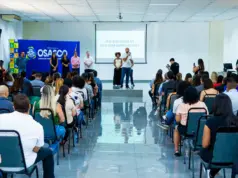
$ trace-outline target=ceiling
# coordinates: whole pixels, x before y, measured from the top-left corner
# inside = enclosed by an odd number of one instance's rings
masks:
[[[68,21],[119,21],[119,13],[121,13],[123,18],[121,21],[133,21],[137,22],[146,21],[171,22],[188,22],[211,21],[230,20],[238,17],[238,0],[0,0],[0,14],[15,14],[20,15],[23,21],[57,21],[61,22]]]

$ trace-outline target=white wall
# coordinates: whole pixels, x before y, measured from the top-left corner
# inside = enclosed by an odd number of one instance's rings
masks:
[[[210,67],[212,63],[207,61],[217,58],[221,59],[222,53],[216,54],[216,51],[219,51],[223,50],[222,39],[223,38],[222,30],[217,30],[216,27],[222,27],[222,24],[213,24],[212,29],[209,23],[148,23],[147,40],[147,64],[137,64],[134,68],[134,78],[137,80],[150,80],[155,74],[157,70],[161,68],[165,71],[167,71],[165,67],[171,57],[174,57],[180,64],[180,70],[184,75],[189,72],[191,73],[193,64],[199,58],[203,58],[205,63],[206,69],[216,70],[218,66]],[[81,59],[87,50],[91,51],[91,52],[94,57],[95,47],[95,29],[93,23],[87,22],[48,23],[48,22],[43,23],[37,22],[25,22],[23,25],[23,35],[24,39],[53,40],[71,40],[80,41],[81,45]],[[111,80],[113,75],[113,66],[106,64],[98,64],[94,66],[98,71],[101,78],[105,80]],[[219,39],[219,45],[216,45],[216,35],[222,35]],[[215,34],[210,39],[210,35],[213,34],[213,30]]]
[[[235,67],[236,62],[238,58],[238,19],[234,20],[228,21],[225,22],[224,39],[224,62],[231,62],[233,63],[233,67]]]
[[[21,39],[22,37],[23,30],[22,27],[22,22],[7,22],[0,19],[0,29],[2,29],[2,34],[0,40],[0,59],[4,60],[5,63],[4,66],[7,67],[8,63],[10,60],[9,53],[10,55],[9,43],[9,39]]]

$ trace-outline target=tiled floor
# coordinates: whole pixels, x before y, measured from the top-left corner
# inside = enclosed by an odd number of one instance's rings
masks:
[[[147,95],[147,85],[143,84],[139,84],[137,86],[144,90],[144,95],[143,102],[132,102],[122,103],[123,100],[110,102],[103,102],[101,111],[97,113],[96,120],[90,123],[88,129],[84,128],[83,137],[75,148],[73,148],[71,154],[63,158],[61,154],[60,166],[55,166],[56,178],[134,178],[192,178],[192,173],[183,162],[183,157],[175,158],[173,154],[173,145],[171,140],[164,131],[157,126],[158,118],[151,112],[152,110],[151,103]],[[199,177],[199,162],[196,157],[195,169],[196,173],[195,177]],[[104,87],[110,87],[108,84]],[[221,175],[216,177],[222,177]]]

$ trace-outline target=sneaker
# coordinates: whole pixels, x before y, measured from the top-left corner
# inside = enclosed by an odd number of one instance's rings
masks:
[[[168,130],[170,126],[164,123],[161,123],[157,124],[157,125],[164,130]]]
[[[162,118],[164,121],[168,119],[167,118],[166,115],[163,115]]]
[[[126,89],[130,89],[128,85],[126,88]]]
[[[182,154],[178,151],[177,151],[173,154],[177,157],[180,157],[181,155]]]

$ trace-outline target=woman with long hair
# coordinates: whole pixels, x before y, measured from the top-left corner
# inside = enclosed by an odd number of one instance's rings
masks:
[[[70,71],[69,68],[70,62],[68,58],[67,59],[67,55],[68,54],[64,53],[62,59],[61,58],[62,66],[62,78],[65,78],[69,71]]]
[[[58,60],[55,52],[54,51],[50,60],[50,69],[51,75],[57,72],[58,70]]]
[[[57,95],[59,93],[60,87],[64,85],[64,79],[60,78],[56,80],[55,85],[55,95]]]
[[[52,86],[48,85],[45,85],[41,90],[41,99],[38,101],[34,103],[33,110],[34,111],[37,109],[43,108],[47,108],[52,110],[53,111],[55,126],[58,138],[59,137],[64,138],[65,134],[65,130],[64,126],[65,118],[62,108],[60,104],[56,102],[55,95],[54,91]],[[41,110],[40,115],[45,118],[50,119],[50,113],[47,111],[42,111]]]
[[[180,136],[185,134],[188,115],[188,111],[192,108],[205,108],[207,112],[208,111],[207,107],[204,102],[199,101],[199,95],[195,87],[189,87],[184,91],[183,102],[178,107],[176,111],[176,122],[179,124],[175,127],[174,134],[174,142],[175,152],[175,156],[181,156],[180,152],[179,151]],[[202,109],[200,110],[193,111],[196,112],[203,112],[204,110]]]
[[[194,62],[193,72],[196,74],[194,75],[200,74],[205,71],[205,67],[204,64],[203,59],[198,59],[198,67],[197,65],[196,67]]]
[[[120,52],[116,52],[118,53],[115,53],[115,57],[116,57],[114,60],[114,68],[115,66],[114,71],[113,86],[116,87],[120,86],[121,84],[121,72],[122,74],[121,70],[122,64],[122,59],[119,57],[121,57],[121,53]]]
[[[204,89],[205,90],[201,91],[200,97],[200,101],[204,101],[206,95],[215,95],[219,93],[216,89],[213,88],[213,84],[211,79],[204,79],[203,83],[204,87]]]
[[[212,158],[213,154],[212,153],[213,147],[215,143],[216,136],[216,132],[219,127],[238,127],[238,119],[233,113],[232,107],[232,103],[229,97],[225,94],[220,94],[216,96],[214,104],[214,114],[212,118],[208,119],[204,128],[202,143],[203,148],[200,153],[201,158],[206,162],[209,163]],[[214,178],[217,173],[218,173],[220,169],[211,169],[210,172],[210,178]]]
[[[213,87],[216,88],[222,85],[223,79],[224,77],[221,75],[219,75],[217,79],[217,82],[213,84]]]
[[[192,74],[191,73],[187,73],[185,77],[185,81],[190,83],[191,85],[193,82]]]
[[[216,82],[217,84],[218,76],[217,72],[212,72],[211,77],[211,79],[214,85]]]

